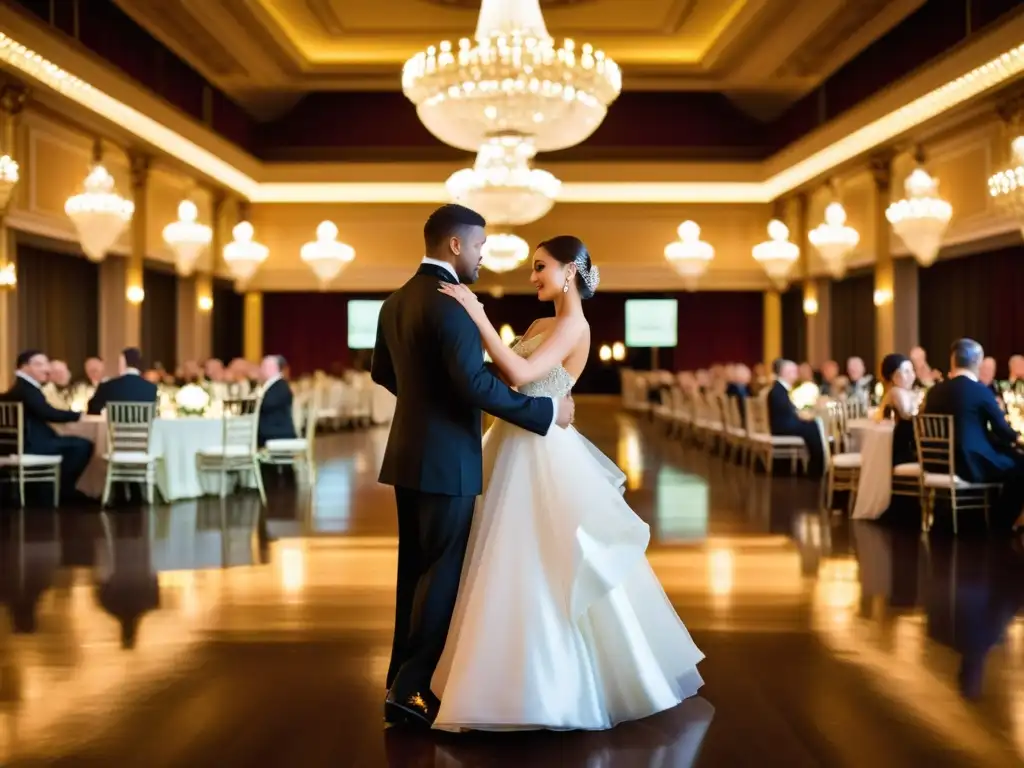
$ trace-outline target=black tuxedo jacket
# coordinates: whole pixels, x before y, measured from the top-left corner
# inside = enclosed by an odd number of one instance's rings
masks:
[[[454,278],[443,268],[424,263],[413,277],[385,301],[380,314],[371,370],[372,379],[397,396],[396,408],[379,478],[382,483],[428,493],[452,496],[474,496],[482,492],[481,410],[536,434],[545,435],[553,423],[553,401],[549,398],[532,398],[513,391],[485,368],[479,331],[460,303],[438,292],[439,281],[454,282]]]
[[[295,439],[296,435],[292,413],[293,395],[289,384],[283,379],[277,379],[263,394],[260,409],[258,425],[258,444],[262,447],[267,440],[278,439]]]
[[[958,476],[969,482],[983,482],[997,480],[1015,468],[1016,462],[1011,450],[1018,436],[1007,421],[991,390],[986,386],[965,376],[957,376],[935,384],[928,392],[923,409],[923,413],[954,416],[955,459]]]
[[[789,396],[789,392],[781,382],[775,380],[767,396],[767,403],[771,434],[776,435],[795,435],[800,433],[802,426],[805,422],[800,419],[796,408]]]
[[[156,384],[145,380],[142,376],[137,374],[128,373],[118,377],[101,382],[98,386],[88,405],[88,414],[93,415],[99,415],[110,402],[140,403],[153,403],[157,401],[158,389]]]
[[[9,391],[2,396],[5,401],[22,403],[24,423],[24,449],[26,453],[42,455],[55,455],[59,453],[60,439],[50,424],[77,422],[80,418],[80,414],[72,411],[54,408],[49,404],[40,388],[34,386],[20,377],[16,377],[13,385]]]

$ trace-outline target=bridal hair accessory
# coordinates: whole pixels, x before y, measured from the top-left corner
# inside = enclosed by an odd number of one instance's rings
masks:
[[[591,294],[595,293],[600,281],[600,272],[598,267],[592,264],[588,270],[585,256],[575,260],[578,272],[581,276],[588,290]]]

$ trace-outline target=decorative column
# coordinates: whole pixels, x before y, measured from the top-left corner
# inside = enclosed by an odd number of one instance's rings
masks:
[[[919,344],[919,295],[918,264],[914,258],[900,258],[893,263],[893,304],[895,345],[893,351],[907,354]]]
[[[16,281],[16,237],[7,225],[7,212],[10,202],[10,197],[0,208],[0,387],[7,388],[12,382],[19,340]],[[17,150],[17,122],[28,95],[27,89],[19,85],[7,85],[0,92],[0,154],[5,154],[16,161],[20,154]]]
[[[890,226],[885,214],[891,198],[891,178],[892,154],[885,154],[871,159],[871,170],[874,182],[872,201],[872,229],[875,260],[874,275],[875,332],[875,359],[880,360],[885,355],[897,350],[895,331],[894,302],[895,285],[893,260],[890,247],[891,239]]]
[[[257,362],[263,358],[263,314],[262,293],[258,291],[247,291],[244,295],[244,342],[243,346],[245,359],[252,362]]]
[[[805,279],[804,288],[804,310],[807,323],[807,344],[808,362],[817,369],[831,357],[831,283],[827,278]]]
[[[773,361],[782,356],[782,314],[781,295],[778,289],[773,287],[764,293],[763,304],[763,353],[765,365],[770,369]]]

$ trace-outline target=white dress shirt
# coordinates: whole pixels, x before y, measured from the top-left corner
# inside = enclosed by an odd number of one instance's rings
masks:
[[[454,268],[450,263],[424,256],[421,263],[438,267],[443,269],[451,275],[457,283],[461,282]],[[560,399],[551,397],[553,412],[552,421],[548,431],[556,425]]]
[[[262,386],[260,390],[261,394],[265,394],[276,382],[282,379],[281,373],[267,379]]]
[[[36,380],[30,376],[26,374],[21,371],[17,371],[16,376],[20,378],[29,383],[37,389],[42,389],[42,385]]]
[[[966,369],[955,369],[952,373],[952,377],[965,377],[975,382],[979,381],[978,376],[971,371]]]

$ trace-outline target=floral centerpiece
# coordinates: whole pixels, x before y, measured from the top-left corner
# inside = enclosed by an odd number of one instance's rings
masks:
[[[818,386],[812,382],[804,382],[793,389],[790,395],[792,401],[798,410],[813,409],[817,405],[820,394],[820,390]]]
[[[203,416],[210,403],[210,394],[202,387],[195,384],[188,384],[179,389],[175,396],[175,402],[179,414],[187,416]]]

